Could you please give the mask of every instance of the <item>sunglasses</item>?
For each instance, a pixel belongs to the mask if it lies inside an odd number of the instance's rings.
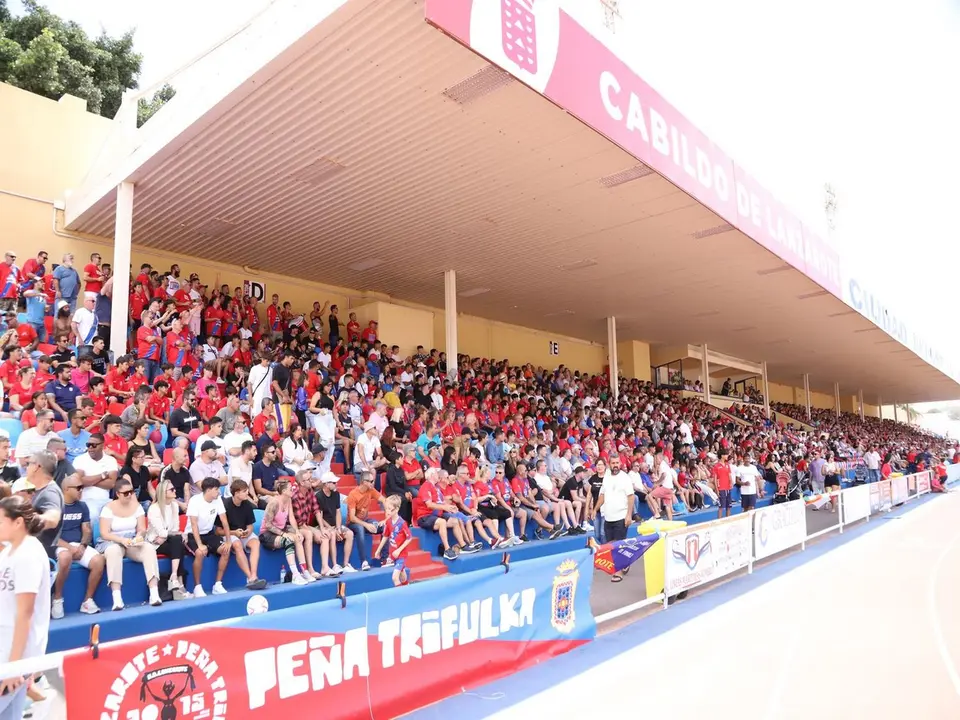
[[[99,447],[103,444],[102,443],[96,442],[90,442],[86,443],[86,448],[95,448]]]
[[[128,497],[134,494],[132,490],[125,490],[123,491],[118,491],[117,493],[118,497]]]

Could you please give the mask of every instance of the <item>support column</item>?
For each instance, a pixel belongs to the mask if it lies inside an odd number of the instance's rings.
[[[708,345],[704,342],[701,347],[702,349],[702,358],[701,367],[704,401],[709,404],[711,395],[710,386],[710,381],[708,355]]]
[[[445,294],[445,351],[447,359],[447,378],[455,381],[458,377],[458,331],[456,270],[448,270],[444,272]]]
[[[882,396],[878,395],[877,401],[878,403],[878,410],[879,418],[882,422],[883,418],[883,407]]]
[[[607,320],[608,353],[609,381],[614,401],[617,402],[619,398],[619,374],[617,344],[616,319],[614,316],[609,316]]]
[[[769,388],[767,365],[767,361],[762,361],[762,383],[764,415],[769,419],[770,417]]]
[[[811,406],[811,396],[809,380],[809,374],[806,372],[803,376],[805,399],[806,414],[808,422],[812,419]]]
[[[834,385],[835,405],[835,413],[838,420],[840,416],[840,394],[839,383],[835,381]]]
[[[899,422],[898,417],[898,407],[896,402],[895,400],[893,405],[894,409],[894,420],[895,422]]]
[[[864,408],[863,393],[862,389],[858,389],[858,395],[859,413],[861,421],[863,421],[865,413],[864,412]]]
[[[130,182],[123,182],[118,185],[115,218],[115,238],[113,260],[113,278],[111,302],[111,336],[110,349],[115,359],[127,353],[130,280],[130,273],[134,192],[134,184]]]

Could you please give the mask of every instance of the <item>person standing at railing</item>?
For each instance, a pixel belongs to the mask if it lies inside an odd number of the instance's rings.
[[[6,545],[0,553],[0,662],[4,663],[42,656],[46,651],[50,619],[50,587],[51,577],[49,559],[43,546],[36,537],[44,528],[44,523],[31,504],[18,497],[8,497],[0,501],[0,541]],[[19,676],[0,680],[0,720],[18,720],[23,717],[27,696],[25,678]]]
[[[863,458],[867,469],[867,482],[871,483],[879,481],[880,477],[880,465],[881,457],[874,445],[871,445],[868,451],[864,454]]]

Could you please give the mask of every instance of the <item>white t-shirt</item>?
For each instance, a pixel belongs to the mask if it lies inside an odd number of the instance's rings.
[[[534,473],[533,478],[539,488],[552,495],[555,494],[555,487],[550,477],[546,474]]]
[[[74,469],[88,476],[95,476],[104,473],[118,472],[119,468],[117,461],[111,456],[104,454],[100,460],[93,460],[88,453],[83,453],[73,461]],[[80,498],[84,501],[92,500],[97,501],[109,500],[110,490],[97,486],[89,486],[82,489]]]
[[[92,340],[91,332],[97,322],[95,313],[89,310],[85,307],[80,307],[73,315],[72,321],[78,324],[79,338],[78,342],[81,344],[90,344]]]
[[[203,480],[207,477],[212,477],[220,481],[226,474],[222,464],[216,460],[209,464],[198,458],[190,467],[189,471],[194,489],[199,492]]]
[[[213,532],[216,520],[218,516],[225,513],[225,508],[222,499],[219,495],[212,501],[208,502],[201,493],[191,497],[188,503],[186,514],[188,518],[196,517],[198,522],[198,530],[201,535],[205,535]],[[192,523],[188,528],[192,527]]]
[[[220,437],[214,437],[207,434],[201,434],[197,439],[195,446],[198,451],[206,441],[211,441],[218,447],[217,456],[226,455],[224,440]]]
[[[661,467],[662,487],[673,490],[676,486],[677,482],[677,474],[673,469],[664,463]]]
[[[20,435],[16,444],[15,457],[19,460],[32,457],[36,453],[47,448],[48,439],[59,437],[57,433],[52,430],[45,435],[41,435],[38,431],[36,427],[23,431]]]
[[[46,652],[50,619],[50,564],[47,554],[39,540],[28,535],[14,552],[9,544],[0,551],[0,662],[5,663],[9,660],[17,609],[16,594],[35,593],[33,615],[23,655],[23,659],[41,656]]]
[[[684,422],[682,422],[679,427],[679,432],[681,436],[683,443],[693,445],[693,440],[690,427]]]
[[[762,476],[754,465],[749,464],[747,465],[739,466],[735,468],[735,475],[741,481],[740,490],[741,495],[751,495],[757,493],[758,482]]]
[[[878,470],[880,465],[880,455],[874,451],[869,451],[864,456],[864,460],[868,469],[873,470]]]
[[[623,521],[627,516],[628,510],[627,499],[634,491],[633,482],[627,473],[622,470],[616,474],[608,473],[603,479],[600,492],[604,497],[604,503],[600,510],[604,519],[609,522]]]
[[[254,417],[262,412],[262,402],[263,398],[268,397],[270,392],[272,369],[269,365],[265,367],[261,364],[251,367],[248,379],[248,385],[253,391],[253,396],[251,400],[251,417]]]
[[[109,506],[104,507],[99,518],[110,520],[110,533],[125,538],[133,538],[137,536],[138,519],[145,516],[142,505],[136,504],[133,516],[126,517],[116,516]]]
[[[253,462],[245,462],[239,456],[231,459],[229,471],[229,476],[230,482],[225,488],[224,493],[224,497],[232,497],[232,493],[230,489],[230,485],[234,479],[242,479],[253,491],[252,474]]]
[[[354,462],[356,467],[363,467],[361,458],[365,459],[369,465],[374,459],[376,450],[380,448],[380,440],[376,437],[370,437],[364,432],[357,441],[354,453]]]

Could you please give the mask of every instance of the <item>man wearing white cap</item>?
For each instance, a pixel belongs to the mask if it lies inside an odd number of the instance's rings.
[[[78,357],[87,354],[93,354],[92,343],[97,334],[98,324],[95,312],[97,294],[89,291],[84,293],[83,306],[77,309],[72,318],[72,326],[77,339]]]
[[[372,420],[368,420],[363,427],[364,431],[357,440],[354,450],[354,456],[353,473],[359,478],[363,472],[369,472],[375,479],[380,468],[386,464],[387,460],[383,457],[376,423]]]
[[[321,484],[320,490],[316,492],[316,499],[320,507],[322,527],[335,534],[336,542],[330,543],[330,564],[332,572],[357,572],[350,563],[354,537],[353,531],[344,524],[341,507],[341,496],[337,489],[339,478],[334,472],[325,472],[320,479]],[[343,543],[343,566],[337,563],[337,543]]]

